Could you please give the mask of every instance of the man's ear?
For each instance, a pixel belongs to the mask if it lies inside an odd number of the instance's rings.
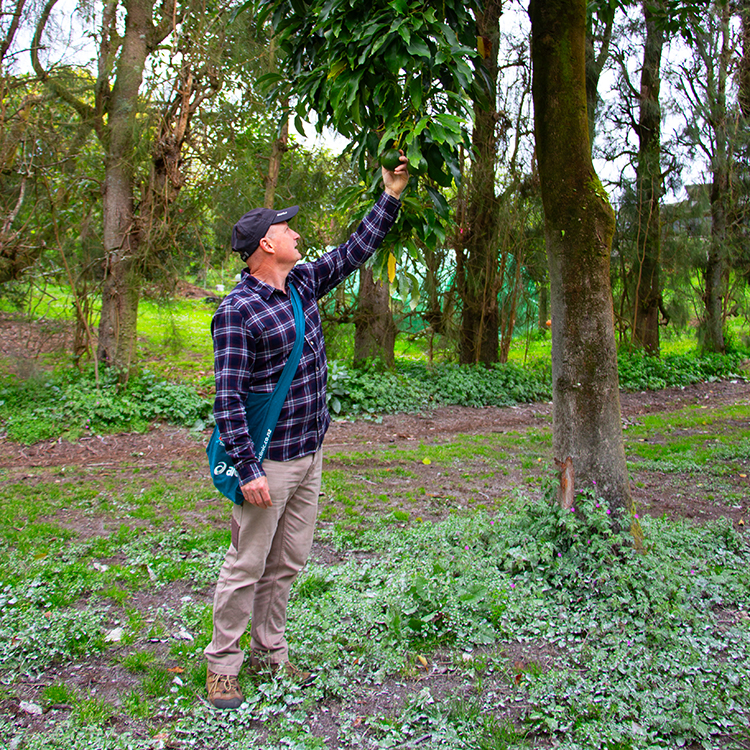
[[[267,236],[265,236],[260,240],[260,244],[264,250],[268,251],[270,249],[272,250],[273,246],[270,240]],[[265,247],[263,244],[265,241]]]

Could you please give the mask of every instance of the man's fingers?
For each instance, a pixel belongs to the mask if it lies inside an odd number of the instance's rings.
[[[251,504],[261,507],[271,507],[272,504],[266,478],[263,477],[241,486],[244,499]]]

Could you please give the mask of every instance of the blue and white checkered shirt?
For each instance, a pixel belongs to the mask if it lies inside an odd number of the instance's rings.
[[[246,421],[245,402],[249,392],[272,393],[293,347],[296,335],[291,301],[288,295],[254,277],[245,268],[240,281],[221,303],[212,321],[216,390],[214,413],[221,436],[238,472],[241,485],[265,474],[254,452]],[[395,221],[401,202],[384,193],[357,229],[345,243],[313,262],[296,265],[289,274],[301,297],[305,318],[305,340],[300,361],[267,451],[267,458],[284,461],[313,453],[319,449],[330,422],[326,401],[327,361],[317,301],[362,265],[375,251]]]

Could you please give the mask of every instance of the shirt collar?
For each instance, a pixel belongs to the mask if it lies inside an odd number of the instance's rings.
[[[279,291],[275,287],[264,282],[251,274],[248,268],[244,268],[241,272],[241,280],[246,286],[250,290],[257,294],[262,298],[267,301],[275,291]],[[288,287],[288,280],[287,282],[287,289]]]

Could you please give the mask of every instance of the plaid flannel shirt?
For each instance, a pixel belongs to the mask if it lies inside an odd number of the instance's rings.
[[[221,303],[212,320],[216,390],[214,413],[220,434],[239,474],[240,484],[244,484],[265,474],[255,455],[246,420],[245,402],[250,392],[272,393],[292,349],[296,336],[291,300],[287,294],[257,279],[244,269],[240,281]],[[285,461],[313,453],[319,449],[331,420],[326,404],[327,360],[317,301],[362,265],[375,251],[395,221],[401,202],[384,193],[357,229],[345,243],[313,262],[297,264],[288,275],[301,296],[305,319],[305,334],[302,355],[266,454],[270,460]]]

